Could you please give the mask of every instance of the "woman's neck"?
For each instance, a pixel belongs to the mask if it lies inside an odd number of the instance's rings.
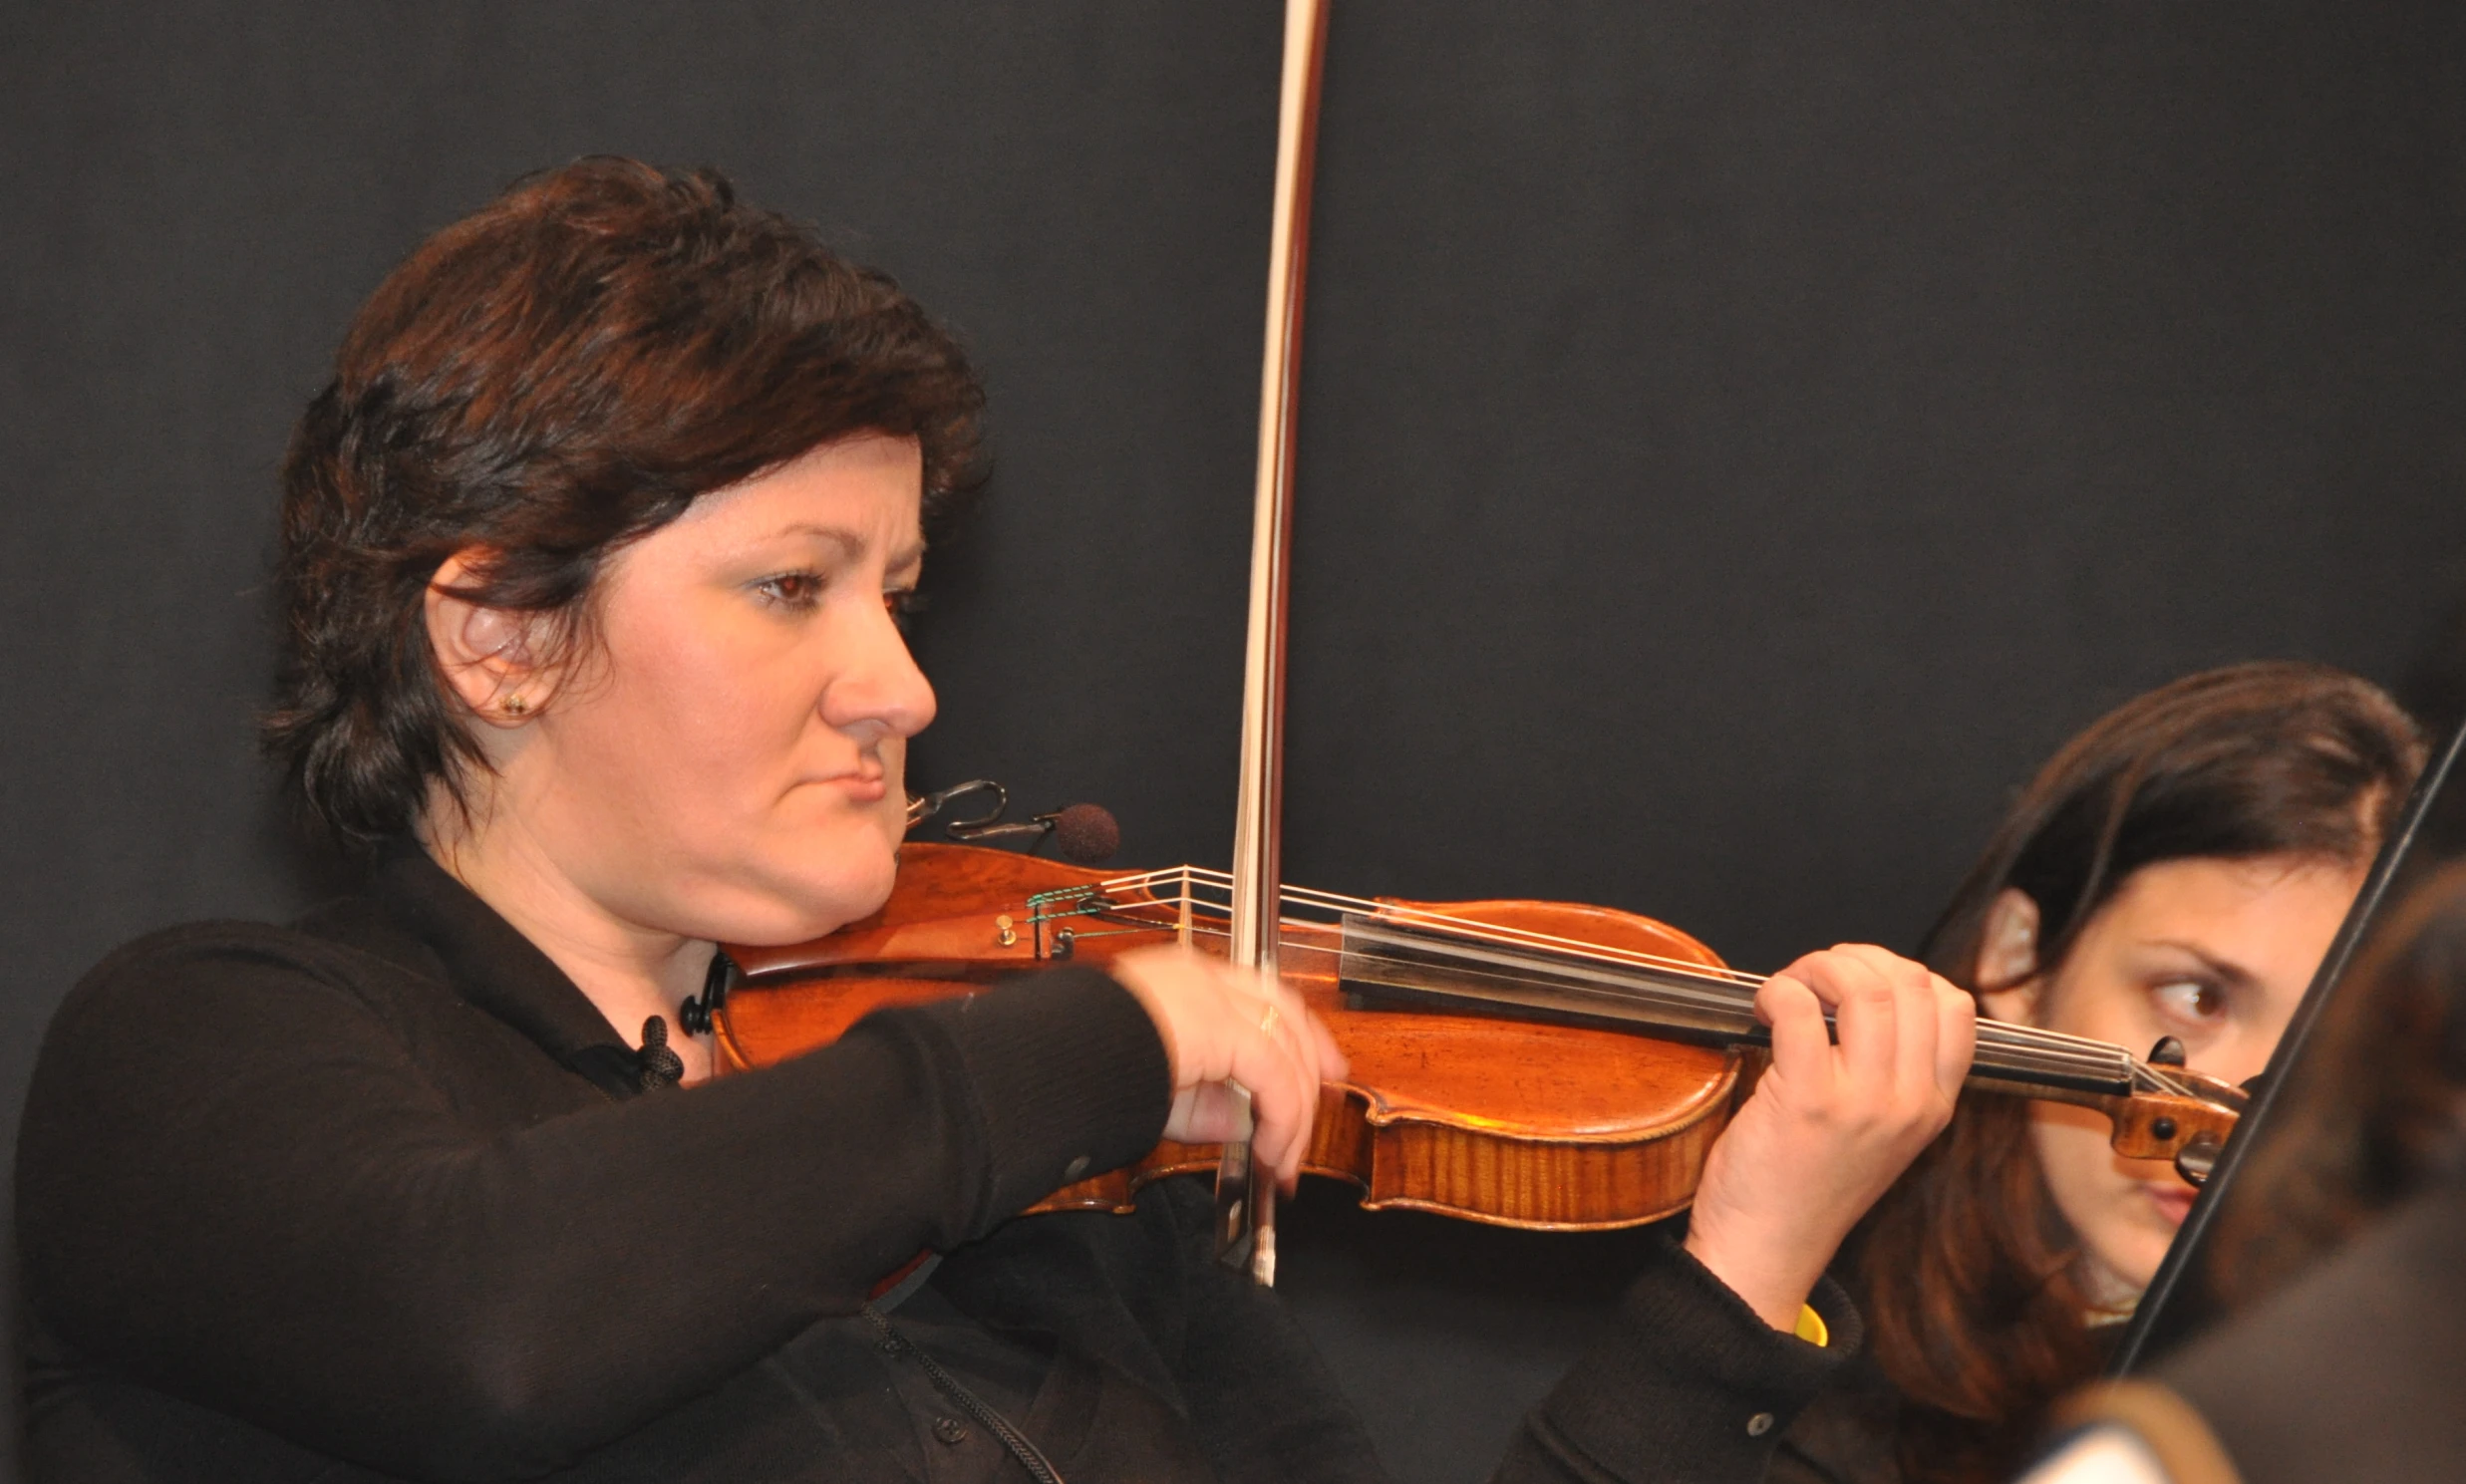
[[[594,899],[557,865],[551,852],[513,820],[500,816],[475,827],[450,806],[431,810],[420,829],[421,843],[440,866],[494,910],[563,971],[629,1045],[639,1047],[647,1019],[661,1016],[669,1026],[669,1046],[685,1064],[684,1081],[699,1081],[711,1072],[711,1048],[704,1039],[683,1034],[679,1007],[703,985],[716,945],[629,923]]]

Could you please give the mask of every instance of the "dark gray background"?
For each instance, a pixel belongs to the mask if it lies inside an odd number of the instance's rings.
[[[1301,426],[1288,865],[1295,880],[1365,893],[1563,896],[1663,915],[1753,969],[1841,937],[1911,946],[2012,787],[2059,739],[2124,695],[2196,667],[2256,656],[2315,656],[2395,680],[2466,576],[2465,112],[2459,11],[2435,0],[2232,7],[2130,3],[1681,4],[1336,0]],[[84,963],[139,930],[202,914],[286,915],[334,874],[293,844],[249,736],[269,663],[262,591],[278,452],[351,309],[410,246],[523,170],[594,150],[716,165],[898,276],[977,347],[990,380],[999,468],[986,509],[936,557],[919,647],[945,705],[916,761],[925,784],[991,773],[1036,808],[1088,797],[1120,815],[1127,864],[1222,860],[1227,849],[1280,18],[1273,4],[84,4],[0,11],[0,688],[9,716],[0,767],[0,1108],[14,1109],[45,1018]],[[1289,1286],[1406,1477],[1475,1479],[1632,1258],[1634,1236],[1552,1241],[1351,1212],[1322,1193],[1287,1237]]]

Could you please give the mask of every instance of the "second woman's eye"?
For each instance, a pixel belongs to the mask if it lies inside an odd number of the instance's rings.
[[[2228,1008],[2227,996],[2217,985],[2197,980],[2184,980],[2162,984],[2153,989],[2153,996],[2161,1012],[2185,1024],[2198,1027],[2213,1024],[2224,1017]]]
[[[904,634],[908,629],[912,618],[924,605],[924,599],[915,589],[886,590],[882,595],[885,608],[894,623]]]

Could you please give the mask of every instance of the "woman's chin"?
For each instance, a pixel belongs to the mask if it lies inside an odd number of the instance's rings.
[[[2144,1238],[2130,1244],[2128,1250],[2117,1254],[2114,1263],[2099,1265],[2106,1270],[2104,1276],[2109,1291],[2105,1298],[2111,1303],[2120,1298],[2137,1296],[2146,1290],[2164,1259],[2167,1243]]]
[[[779,947],[817,939],[879,911],[888,899],[896,880],[896,856],[889,849],[840,853],[826,872],[814,872],[810,858],[759,864],[739,863],[736,868],[706,876],[703,887],[684,900],[692,904],[669,920],[688,923],[686,937],[750,947]]]
[[[896,878],[896,858],[885,852],[877,870],[837,871],[825,878],[798,880],[790,891],[780,894],[778,913],[767,915],[762,937],[736,940],[750,945],[776,946],[818,938],[878,912],[890,897]]]

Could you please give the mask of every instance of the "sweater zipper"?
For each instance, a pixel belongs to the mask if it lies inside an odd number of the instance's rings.
[[[870,1302],[860,1311],[877,1334],[886,1352],[916,1360],[932,1384],[955,1405],[993,1433],[1039,1484],[1066,1484],[1058,1470],[1020,1429],[967,1387],[893,1326]]]

